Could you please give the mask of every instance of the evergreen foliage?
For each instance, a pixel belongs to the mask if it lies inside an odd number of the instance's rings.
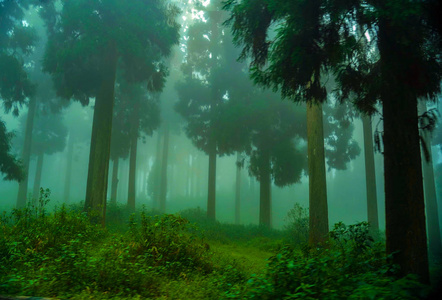
[[[17,116],[20,108],[35,91],[35,87],[30,80],[25,63],[26,58],[33,52],[33,48],[37,41],[37,35],[35,29],[23,22],[26,10],[29,8],[30,1],[18,1],[1,1],[0,6],[0,99],[3,105],[5,112],[8,113],[12,110],[13,114]],[[12,153],[10,144],[12,135],[7,130],[3,121],[0,118],[0,171],[6,180],[14,180],[18,181],[22,180],[24,176],[21,164]]]

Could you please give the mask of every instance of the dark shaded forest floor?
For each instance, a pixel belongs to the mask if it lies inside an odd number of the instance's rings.
[[[190,209],[174,215],[161,215],[141,210],[131,215],[124,207],[108,207],[107,229],[90,224],[86,215],[81,212],[81,204],[70,208],[62,207],[49,212],[41,206],[18,210],[0,215],[0,293],[6,299],[17,299],[15,295],[64,299],[411,299],[426,299],[432,291],[431,287],[420,284],[413,275],[398,279],[395,275],[397,268],[388,263],[382,239],[374,240],[369,234],[369,228],[365,222],[347,226],[341,223],[335,225],[328,243],[320,247],[312,248],[305,245],[308,229],[305,213],[298,206],[298,213],[293,212],[291,222],[284,230],[273,230],[265,227],[224,224],[208,220],[201,209]],[[432,264],[433,275],[440,269],[440,265]]]

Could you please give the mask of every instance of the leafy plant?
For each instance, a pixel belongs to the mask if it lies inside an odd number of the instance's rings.
[[[425,288],[418,282],[416,277],[409,275],[398,280],[394,275],[397,269],[389,263],[385,252],[384,245],[380,243],[373,243],[372,239],[368,234],[368,224],[363,223],[347,226],[338,222],[331,233],[332,242],[322,248],[305,248],[303,252],[286,247],[270,259],[266,272],[261,275],[251,277],[244,287],[234,289],[226,294],[226,298],[245,299],[346,299],[350,298],[365,299],[418,299],[422,294]]]
[[[300,245],[305,244],[308,240],[309,225],[308,212],[308,208],[305,208],[298,203],[295,203],[293,208],[288,211],[286,219],[287,224],[284,227],[287,233],[289,242],[294,245]]]

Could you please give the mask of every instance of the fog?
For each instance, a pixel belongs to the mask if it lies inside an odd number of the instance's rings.
[[[136,207],[155,208],[151,185],[148,180],[154,176],[154,164],[161,155],[158,151],[162,147],[165,123],[170,127],[167,173],[166,213],[173,213],[190,208],[207,209],[209,159],[207,154],[196,146],[186,134],[188,123],[175,109],[180,97],[177,84],[184,82],[186,67],[193,63],[192,79],[210,80],[211,57],[197,57],[204,46],[222,57],[225,50],[228,55],[221,60],[229,66],[227,71],[219,73],[217,81],[229,83],[231,72],[243,73],[247,78],[245,64],[234,62],[238,54],[225,27],[219,26],[218,38],[223,42],[217,45],[211,44],[210,26],[214,26],[204,12],[204,6],[199,8],[177,1],[185,13],[177,19],[181,26],[179,44],[172,47],[171,55],[164,59],[169,71],[162,91],[155,94],[159,97],[160,125],[147,134],[141,132],[137,148],[135,189],[136,193]],[[69,133],[64,137],[66,145],[73,141],[72,167],[69,184],[70,188],[66,195],[69,151],[67,146],[60,151],[45,155],[40,187],[51,190],[51,203],[55,205],[78,203],[85,200],[94,105],[94,98],[89,98],[88,104],[57,98],[55,90],[45,90],[43,97],[51,97],[50,102],[63,103],[57,108]],[[339,221],[350,223],[367,220],[366,190],[362,123],[357,115],[350,119],[354,127],[350,137],[359,145],[360,153],[345,162],[346,170],[339,170],[326,165],[327,196],[330,226]],[[236,152],[228,151],[216,157],[216,219],[222,222],[235,222]],[[288,211],[297,203],[305,207],[309,206],[308,175],[304,169],[300,181],[280,188],[272,180],[271,189],[271,222],[273,227],[281,228],[285,225]],[[240,224],[259,224],[259,181],[249,173],[250,156],[241,150],[241,156],[246,161],[241,169]],[[37,13],[38,8],[30,6],[24,21],[42,36],[31,59],[34,74],[32,80],[37,86],[50,78],[38,68],[45,48],[46,34],[43,24]],[[1,119],[5,122],[7,130],[14,132],[16,136],[12,141],[12,151],[18,157],[22,156],[23,140],[25,119],[28,109],[25,104],[18,107],[19,117],[1,110]],[[377,201],[380,228],[385,229],[383,155],[376,151],[375,160]],[[118,177],[117,203],[125,205],[128,200],[129,157],[120,158]],[[1,210],[9,210],[15,207],[18,190],[18,182],[1,180],[0,185],[1,194],[0,205]],[[32,188],[36,179],[37,155],[31,155],[28,176],[28,199],[32,198]],[[434,145],[432,149],[434,168],[440,168],[442,157],[439,145]],[[110,201],[113,162],[110,161],[107,200]],[[43,117],[54,112],[47,112],[42,100],[41,109],[36,115]],[[374,115],[372,131],[376,129],[380,116]],[[222,87],[224,96],[229,98],[231,87]],[[438,186],[438,196],[440,201],[442,187]],[[328,120],[326,114],[323,121],[326,128]],[[302,110],[302,105],[290,104]],[[271,97],[281,98],[278,92]],[[330,95],[330,103],[336,102]],[[39,142],[34,135],[33,143]],[[439,202],[439,217],[442,206]],[[250,80],[247,85],[254,88]],[[287,104],[290,100],[280,100]],[[190,44],[192,40],[199,43]],[[440,177],[435,180],[440,183]]]

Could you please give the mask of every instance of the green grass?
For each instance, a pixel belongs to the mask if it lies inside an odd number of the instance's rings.
[[[297,219],[284,231],[255,226],[224,224],[206,219],[204,211],[197,209],[187,210],[175,215],[159,215],[143,210],[133,214],[121,207],[111,207],[108,212],[108,229],[92,225],[77,205],[67,208],[62,206],[49,213],[45,208],[50,195],[45,195],[37,205],[3,214],[0,218],[0,295],[12,295],[74,299],[340,299],[344,298],[363,299],[417,299],[424,296],[428,288],[419,284],[413,276],[400,279],[394,277],[395,268],[388,263],[382,244],[374,242],[368,235],[368,228],[365,223],[348,226],[337,224],[331,235],[331,242],[322,248],[313,249],[303,246],[302,241],[305,237],[306,221]]]

